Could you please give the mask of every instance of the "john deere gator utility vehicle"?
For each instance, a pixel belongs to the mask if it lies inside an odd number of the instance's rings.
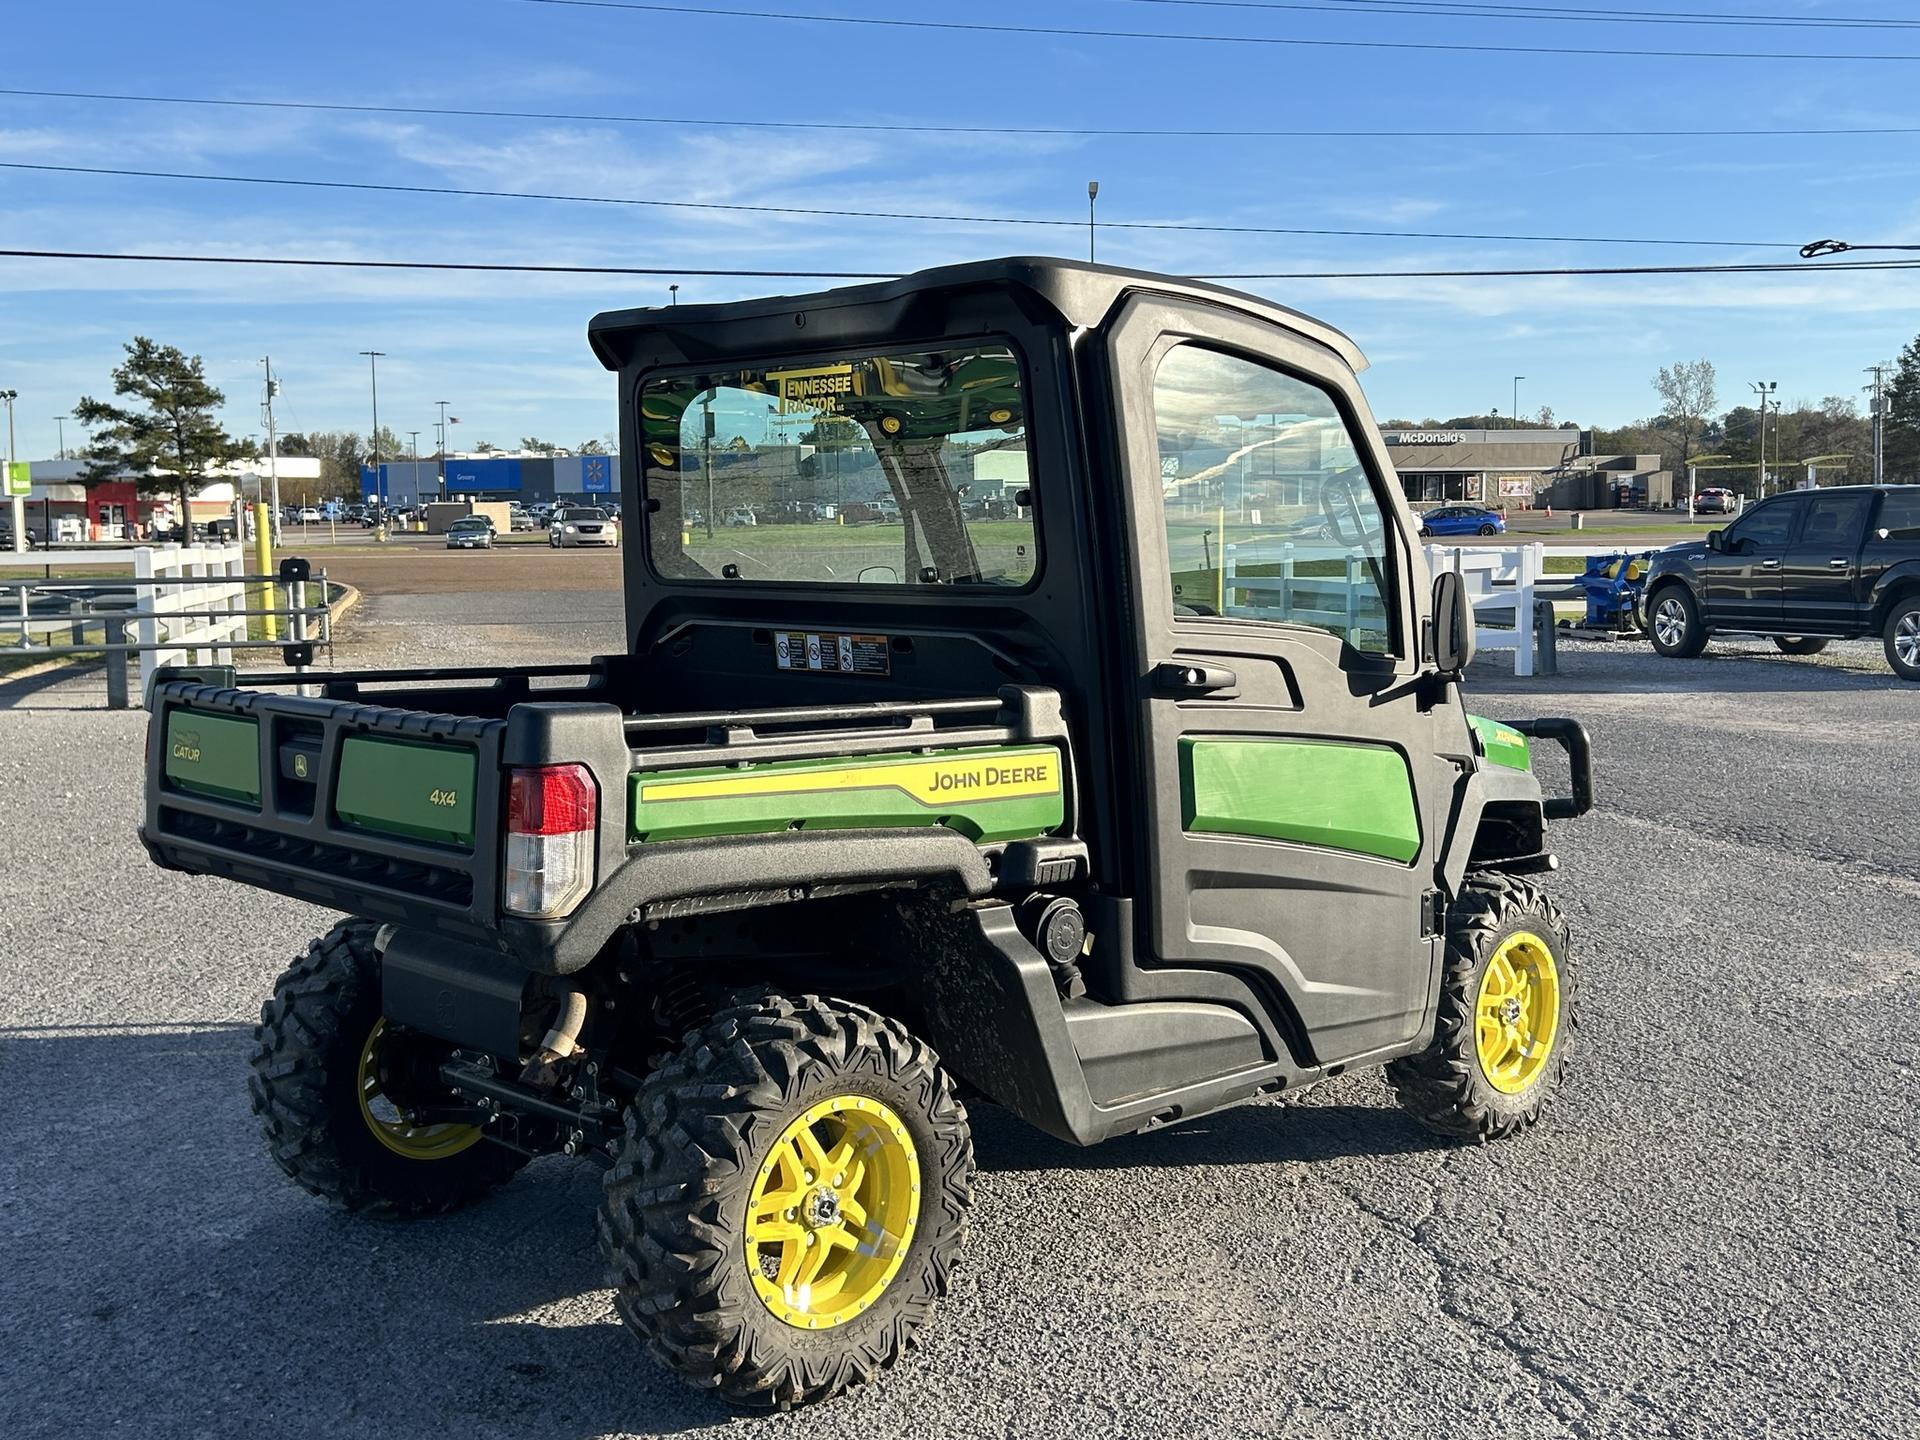
[[[1485,1141],[1529,1126],[1553,1098],[1572,1046],[1576,971],[1565,922],[1532,878],[1554,867],[1544,823],[1589,805],[1586,738],[1567,720],[1478,720],[1460,702],[1474,624],[1456,575],[1432,579],[1355,376],[1363,357],[1334,329],[1258,298],[1150,274],[1014,258],[811,295],[599,315],[588,336],[619,385],[627,647],[577,668],[368,672],[294,674],[172,673],[155,683],[145,841],[157,863],[289,894],[347,914],[281,977],[258,1028],[251,1091],[275,1160],[304,1187],[347,1208],[421,1217],[473,1202],[535,1156],[564,1151],[606,1168],[599,1230],[625,1321],[669,1367],[744,1404],[784,1407],[828,1396],[891,1365],[927,1320],[960,1254],[974,1171],[966,1100],[997,1105],[1061,1140],[1088,1146],[1379,1065],[1413,1118],[1443,1136]],[[1572,794],[1542,800],[1528,737],[1568,749]]]

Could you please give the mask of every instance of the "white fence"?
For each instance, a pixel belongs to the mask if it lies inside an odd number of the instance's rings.
[[[1635,547],[1617,544],[1593,546],[1547,546],[1538,542],[1511,546],[1427,546],[1426,553],[1431,574],[1451,569],[1462,576],[1477,619],[1485,612],[1513,612],[1512,628],[1478,628],[1478,648],[1485,651],[1513,651],[1515,676],[1533,676],[1538,644],[1536,605],[1541,598],[1563,598],[1575,575],[1546,574],[1546,556],[1575,556],[1583,561],[1589,556],[1639,552]],[[1542,594],[1543,589],[1560,593],[1550,596]]]
[[[154,671],[165,664],[196,663],[196,655],[213,664],[232,664],[232,644],[248,639],[247,589],[239,578],[247,573],[245,552],[239,545],[188,547],[174,546],[0,554],[0,626],[23,641],[30,656],[34,645],[49,646],[71,632],[84,645],[84,630],[107,613],[102,598],[114,595],[116,576],[45,580],[19,572],[44,572],[50,568],[129,567],[135,584],[120,582],[125,604],[113,606],[115,623],[124,625],[138,649],[140,690],[143,696]],[[72,614],[59,614],[44,603],[64,593],[71,596]]]

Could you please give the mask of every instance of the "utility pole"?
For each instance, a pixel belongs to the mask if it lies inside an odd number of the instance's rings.
[[[1099,181],[1090,179],[1087,189],[1089,205],[1089,262],[1093,264],[1095,257],[1095,205],[1099,189]]]
[[[281,540],[281,499],[277,466],[277,438],[273,406],[279,387],[271,369],[270,356],[265,356],[262,362],[265,372],[265,419],[268,441],[272,504],[271,521],[272,536],[276,544]]]
[[[64,461],[67,457],[64,441],[64,420],[71,417],[67,415],[54,416],[58,429],[58,458]]]
[[[377,402],[377,359],[384,357],[384,352],[370,350],[359,353],[369,358],[372,402],[373,428],[371,440],[375,487],[383,517],[387,507],[387,494],[380,466],[380,443]]]
[[[1759,397],[1757,478],[1756,500],[1766,496],[1766,421],[1769,403],[1778,388],[1778,381],[1764,382],[1750,382],[1750,387]]]
[[[1528,377],[1516,375],[1513,379],[1513,408],[1511,414],[1515,428],[1519,428],[1518,389],[1519,384]]]
[[[19,393],[11,388],[0,390],[0,398],[7,406],[7,453],[6,490],[12,492],[12,467],[15,462],[14,427],[14,405]],[[15,553],[25,553],[26,547],[25,499],[19,494],[10,494],[12,533],[12,548]]]
[[[410,479],[417,501],[419,497],[417,438],[420,432],[412,429],[409,433],[410,439],[410,457],[412,473]]]
[[[1867,368],[1873,378],[1871,408],[1872,444],[1872,480],[1875,485],[1884,484],[1884,447],[1883,440],[1885,403],[1883,392],[1884,372],[1890,367],[1886,364],[1878,364]]]
[[[714,533],[715,484],[711,456],[711,447],[714,430],[714,423],[711,408],[713,392],[710,388],[702,394],[703,429],[702,440],[702,464],[706,479],[707,499],[705,514],[705,526],[707,537],[712,540]]]

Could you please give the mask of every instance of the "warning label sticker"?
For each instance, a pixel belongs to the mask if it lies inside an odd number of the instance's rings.
[[[888,636],[831,632],[778,632],[774,635],[775,662],[777,669],[851,675],[886,676],[890,674],[890,650]]]

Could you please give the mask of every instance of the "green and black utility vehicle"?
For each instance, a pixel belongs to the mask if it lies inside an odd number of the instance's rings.
[[[1565,923],[1533,878],[1555,867],[1545,823],[1591,804],[1586,736],[1568,720],[1493,722],[1468,715],[1459,696],[1474,624],[1457,576],[1428,577],[1409,513],[1354,376],[1364,360],[1341,333],[1262,299],[1170,278],[1049,260],[1014,258],[800,297],[602,314],[588,334],[619,387],[627,647],[586,665],[497,670],[162,675],[153,688],[145,842],[157,863],[302,898],[349,915],[282,976],[259,1024],[250,1089],[276,1161],[306,1188],[345,1207],[414,1217],[454,1209],[554,1151],[606,1167],[599,1228],[626,1323],[687,1379],[750,1405],[798,1405],[873,1377],[914,1340],[959,1257],[974,1169],[966,1103],[993,1103],[1064,1141],[1090,1145],[1378,1065],[1415,1119],[1444,1136],[1483,1141],[1527,1127],[1553,1098],[1572,1047],[1576,974]],[[1568,750],[1571,793],[1546,799],[1530,768],[1529,736]]]

